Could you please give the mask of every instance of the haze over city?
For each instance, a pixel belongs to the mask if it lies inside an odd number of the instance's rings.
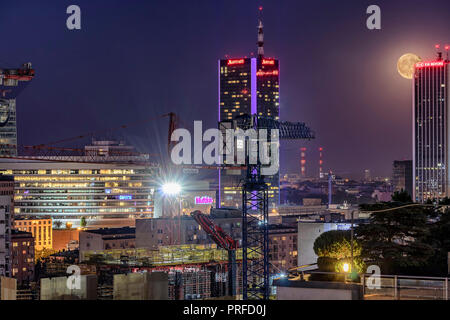
[[[66,18],[59,14],[69,5],[69,1],[19,1],[3,3],[0,15],[0,28],[11,30],[2,36],[9,49],[1,56],[1,61],[15,66],[33,57],[33,66],[40,74],[18,99],[19,143],[29,145],[54,141],[55,135],[62,138],[113,127],[173,111],[189,126],[193,120],[203,120],[205,127],[217,127],[217,60],[226,54],[231,57],[248,56],[256,50],[255,39],[256,26],[255,7],[264,5],[265,45],[266,55],[280,58],[280,116],[282,120],[306,121],[317,133],[317,139],[308,145],[308,170],[317,171],[318,146],[324,147],[324,167],[339,173],[361,177],[364,169],[371,169],[372,175],[390,176],[393,159],[411,159],[411,84],[396,73],[396,61],[403,53],[412,52],[425,59],[434,58],[433,45],[447,40],[450,13],[448,1],[436,1],[429,7],[421,1],[408,1],[407,11],[402,1],[378,1],[383,10],[383,28],[374,32],[364,28],[366,4],[359,1],[317,1],[310,3],[295,1],[202,1],[198,2],[162,1],[143,3],[117,1],[97,2],[79,0],[79,5],[83,7],[83,29],[76,33],[58,27]],[[123,138],[143,151],[156,152],[163,150],[166,138],[166,123],[152,123],[121,131]],[[282,142],[281,172],[298,172],[299,142]],[[156,133],[159,144],[149,143]],[[40,135],[34,134],[38,126]],[[420,18],[421,24],[413,23]]]

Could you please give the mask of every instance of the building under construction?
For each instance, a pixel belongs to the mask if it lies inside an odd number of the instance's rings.
[[[24,88],[34,77],[34,71],[31,66],[31,63],[26,63],[22,68],[14,69],[4,69],[0,68],[0,155],[15,156],[17,155],[17,136],[16,113],[16,99],[19,94]]]
[[[206,299],[227,296],[228,291],[228,252],[222,249],[218,249],[216,245],[177,245],[175,246],[163,246],[156,250],[140,248],[134,249],[119,249],[92,251],[83,252],[80,257],[81,262],[88,263],[94,263],[98,265],[97,275],[99,276],[99,285],[113,285],[113,275],[123,273],[162,272],[168,273],[169,280],[168,289],[168,298],[173,300],[192,299]],[[242,293],[242,249],[237,249],[236,255],[237,295]]]

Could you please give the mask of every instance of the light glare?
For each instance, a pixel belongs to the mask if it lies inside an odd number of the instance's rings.
[[[162,190],[164,194],[169,195],[175,195],[180,193],[181,191],[181,186],[177,183],[167,183],[162,186]]]

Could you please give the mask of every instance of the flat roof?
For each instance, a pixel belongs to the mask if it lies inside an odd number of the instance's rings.
[[[82,231],[84,232],[97,234],[102,235],[118,235],[135,234],[135,230],[137,229],[130,227],[123,227],[119,228],[104,228],[88,230]]]

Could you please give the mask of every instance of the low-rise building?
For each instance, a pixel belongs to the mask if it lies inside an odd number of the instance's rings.
[[[121,228],[106,228],[91,230],[81,231],[79,234],[79,246],[80,254],[85,251],[96,250],[121,249],[134,248],[136,247],[136,235],[135,228],[127,227]]]
[[[34,239],[31,233],[17,230],[13,229],[11,238],[12,240],[12,275],[17,281],[17,286],[27,285],[34,280],[34,270],[35,266],[34,255]]]
[[[298,253],[297,244],[298,231],[296,227],[280,225],[271,225],[269,231],[269,260],[271,263],[271,273],[284,272],[296,266],[297,266]]]
[[[184,216],[177,218],[136,219],[136,247],[157,250],[159,247],[173,245],[205,245],[214,244],[213,240],[204,232],[199,224],[191,216]],[[276,273],[287,270],[297,265],[297,227],[281,225],[271,225],[269,231],[269,259],[273,267],[271,272]],[[234,209],[213,209],[209,216],[213,222],[225,232],[238,242],[238,247],[242,247],[242,215],[241,211]]]
[[[79,237],[80,229],[54,229],[52,233],[53,243],[52,241],[53,250],[57,251],[68,250],[74,250],[79,248]]]
[[[31,233],[35,240],[35,250],[39,251],[45,249],[53,250],[53,240],[52,219],[27,219],[21,218],[14,220],[14,229],[21,231],[27,232]]]
[[[8,195],[0,196],[0,276],[9,277],[11,276],[11,222],[12,218],[11,203],[11,197]]]
[[[190,216],[180,216],[182,217],[168,218],[146,219],[140,219],[136,220],[136,247],[143,248],[157,249],[161,246],[187,244],[191,245],[202,244],[212,244],[213,242],[205,232],[201,228],[199,224]],[[234,209],[212,209],[209,217],[221,228],[235,240],[241,240],[242,228],[241,229],[242,216],[241,211]]]

